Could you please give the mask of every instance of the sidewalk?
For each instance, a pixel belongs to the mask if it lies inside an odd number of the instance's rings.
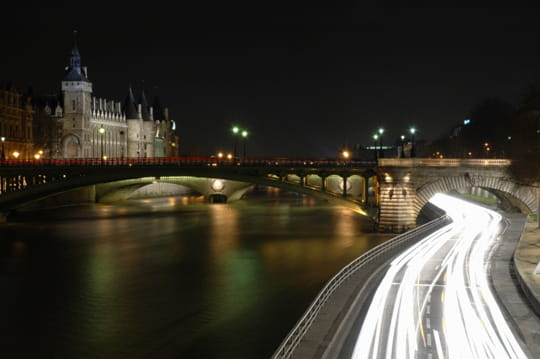
[[[527,348],[531,357],[540,359],[540,316],[534,312],[533,303],[538,309],[540,297],[540,275],[533,275],[536,265],[540,258],[540,231],[536,227],[536,223],[526,223],[527,217],[516,214],[503,214],[509,220],[509,226],[498,245],[492,253],[490,273],[493,286],[497,295],[507,311],[508,321],[513,324]],[[524,291],[521,286],[530,289],[531,293],[535,293],[536,297],[529,300],[525,297]],[[512,265],[512,257],[514,257],[515,271]]]
[[[540,228],[538,228],[537,223],[530,220],[529,219],[525,226],[525,230],[514,255],[515,266],[522,281],[522,286],[526,286],[523,289],[528,299],[538,315],[540,317],[540,273],[535,273],[537,267],[540,262]]]

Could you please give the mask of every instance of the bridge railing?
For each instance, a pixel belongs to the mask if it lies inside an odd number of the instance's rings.
[[[316,317],[323,307],[338,288],[354,274],[359,271],[365,269],[374,261],[388,256],[397,250],[405,248],[429,234],[451,223],[450,217],[446,215],[441,217],[395,237],[371,249],[353,261],[343,268],[333,277],[329,280],[303,315],[278,348],[272,357],[273,359],[284,358],[290,358],[293,353],[313,323]]]
[[[378,160],[378,165],[381,167],[506,167],[511,164],[511,160],[507,159],[481,159],[477,158],[473,159],[447,158],[442,159],[420,158],[383,158]]]
[[[304,167],[375,167],[377,162],[366,160],[309,159],[267,158],[252,158],[231,160],[227,159],[209,158],[198,158],[184,157],[182,158],[147,158],[135,159],[131,158],[127,159],[116,158],[110,159],[89,158],[79,159],[49,159],[27,160],[0,160],[0,168],[5,167],[103,167],[124,166],[128,167],[151,166],[207,166],[211,167],[226,166],[263,167],[281,167],[285,166]]]

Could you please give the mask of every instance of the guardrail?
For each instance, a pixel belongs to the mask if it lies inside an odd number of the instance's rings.
[[[328,159],[300,159],[278,158],[253,158],[235,159],[182,157],[180,158],[112,158],[106,159],[94,158],[72,159],[40,159],[34,160],[28,159],[12,160],[0,160],[0,168],[5,167],[101,167],[124,166],[128,167],[141,166],[199,166],[203,167],[208,166],[233,166],[256,167],[358,167],[375,167],[378,162],[371,160],[350,160]]]
[[[403,248],[412,242],[449,224],[451,220],[449,216],[445,215],[412,230],[399,235],[371,249],[350,263],[339,271],[335,276],[331,278],[319,293],[315,299],[273,355],[272,358],[276,359],[281,358],[290,358],[292,354],[311,326],[315,318],[330,297],[340,286],[344,282],[353,274],[359,270],[363,269],[373,261],[382,257],[392,250],[398,248]]]
[[[505,167],[510,166],[512,160],[506,159],[478,159],[480,158],[470,159],[451,158],[443,159],[417,158],[385,158],[381,159],[378,159],[378,166],[381,167]]]

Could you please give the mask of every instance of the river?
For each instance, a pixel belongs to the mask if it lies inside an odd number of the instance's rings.
[[[325,203],[306,196],[264,188],[249,193],[246,199],[230,204],[207,204],[199,197],[186,197],[133,200],[112,205],[91,204],[22,214],[0,227],[0,357],[9,358],[269,358],[327,280],[347,263],[389,236],[373,233],[369,220],[346,208]]]

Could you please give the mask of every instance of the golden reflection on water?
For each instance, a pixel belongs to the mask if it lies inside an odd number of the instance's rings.
[[[209,213],[209,225],[210,229],[209,238],[209,244],[214,256],[233,249],[237,246],[239,233],[238,222],[238,210],[226,204],[215,204],[208,207]]]
[[[336,220],[336,229],[337,243],[340,247],[344,248],[351,247],[354,241],[359,234],[358,225],[358,215],[347,209],[343,209],[338,212]]]

